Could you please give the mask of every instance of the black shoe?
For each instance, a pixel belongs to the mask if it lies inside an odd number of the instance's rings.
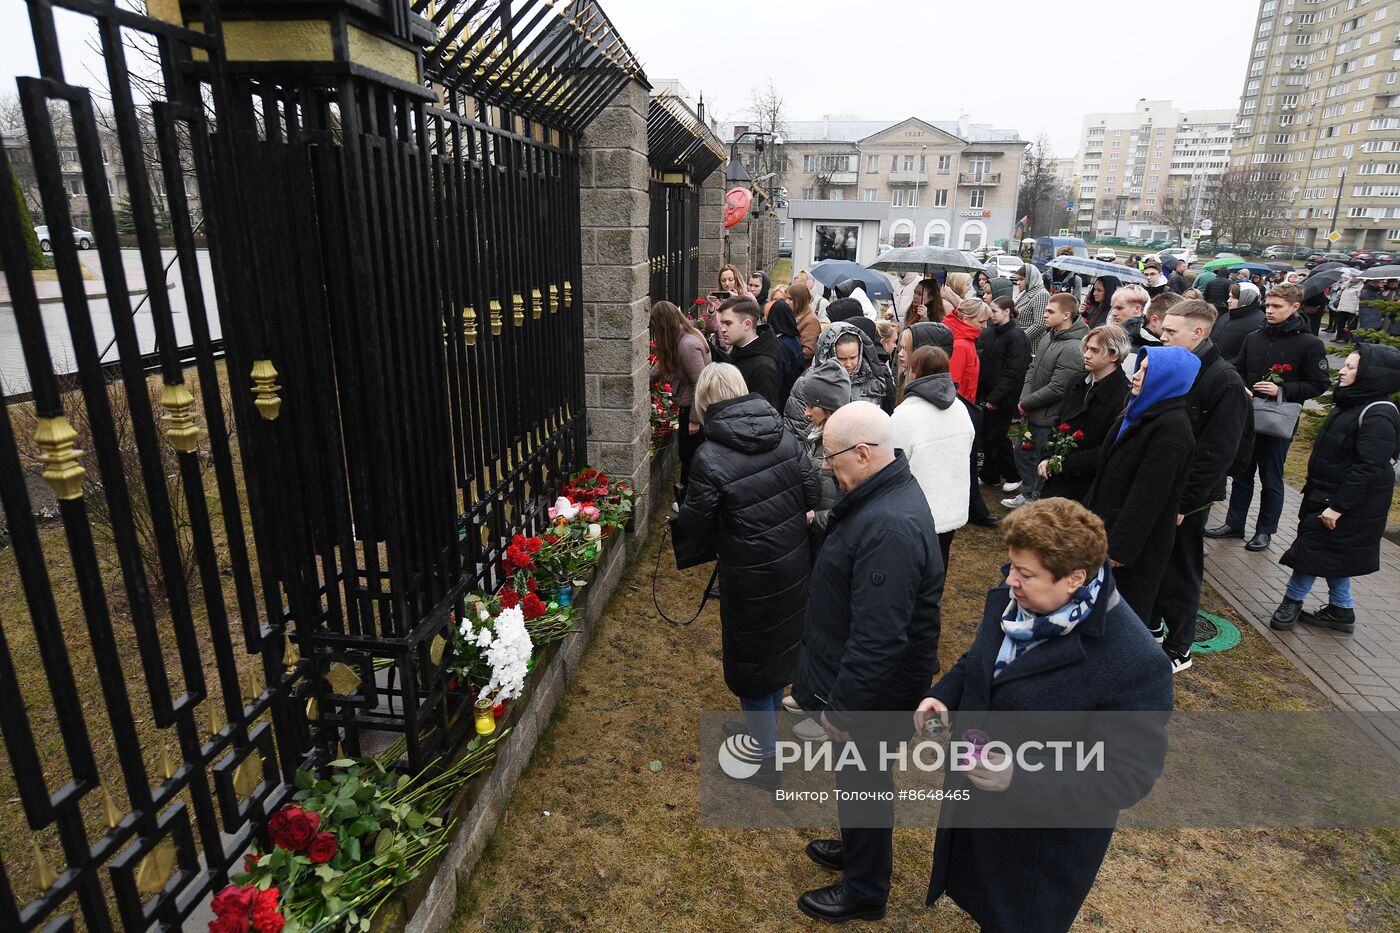
[[[736,778],[721,770],[725,775],[735,782],[771,792],[778,790],[781,786],[781,773],[776,769],[775,758],[770,757],[762,760],[759,765],[758,771],[748,777]]]
[[[988,515],[969,519],[969,523],[975,525],[985,527],[994,527],[998,525],[1000,520],[998,516],[988,514]]]
[[[1246,550],[1257,552],[1267,550],[1270,544],[1271,539],[1271,535],[1267,533],[1257,533],[1245,545]]]
[[[1205,536],[1209,538],[1243,538],[1244,534],[1243,529],[1231,527],[1227,524],[1223,524],[1214,528],[1208,529],[1204,532]]]
[[[842,841],[833,839],[818,839],[808,843],[805,850],[808,857],[819,866],[835,871],[842,871],[844,867],[844,855]]]
[[[808,917],[828,923],[838,924],[853,920],[880,920],[884,918],[886,911],[885,905],[862,905],[852,900],[845,890],[844,885],[839,882],[829,886],[808,891],[798,898],[798,907]]]
[[[1269,626],[1273,629],[1283,631],[1291,630],[1299,619],[1302,609],[1303,601],[1285,597],[1272,615]]]
[[[1349,634],[1354,631],[1355,619],[1354,609],[1336,607],[1329,604],[1314,612],[1302,612],[1299,621],[1312,626],[1331,629],[1340,632]]]
[[[746,723],[727,722],[722,723],[722,730],[726,738],[747,733]]]

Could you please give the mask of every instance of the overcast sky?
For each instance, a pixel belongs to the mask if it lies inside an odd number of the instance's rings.
[[[789,120],[820,119],[825,115],[894,120],[910,116],[955,121],[964,112],[975,122],[1017,129],[1028,140],[1046,132],[1057,155],[1073,155],[1085,112],[1131,110],[1137,98],[1170,99],[1183,109],[1234,109],[1237,105],[1258,7],[1256,0],[1173,0],[1169,3],[1104,3],[1099,0],[998,0],[981,4],[938,0],[881,0],[875,3],[817,0],[602,0],[603,6],[653,79],[678,78],[694,96],[703,92],[711,114],[721,120],[745,118],[751,91],[772,77],[786,102]],[[35,74],[25,2],[0,0],[0,89],[12,94],[15,74]],[[84,18],[61,13],[60,28],[67,56],[77,62],[69,80],[90,85],[91,57],[84,48]]]

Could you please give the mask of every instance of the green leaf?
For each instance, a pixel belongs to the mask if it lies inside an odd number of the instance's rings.
[[[411,810],[405,818],[405,823],[411,830],[416,830],[422,827],[426,821],[426,819],[423,814],[415,810]]]
[[[337,817],[343,820],[353,819],[360,810],[354,799],[339,801],[335,807],[334,812]]]
[[[329,882],[336,878],[336,871],[327,864],[321,864],[314,867],[314,873],[323,881]]]
[[[654,773],[659,773],[663,767],[661,760],[652,760],[649,765],[650,770]]]
[[[361,857],[361,843],[359,838],[352,837],[346,840],[343,845],[342,850],[352,862],[358,862]]]
[[[314,777],[310,773],[303,771],[297,771],[294,777],[294,783],[297,788],[301,790],[310,790],[314,783]]]
[[[342,758],[330,762],[328,767],[337,768],[346,768],[354,766],[357,762],[353,759],[346,758]]]
[[[386,828],[380,831],[376,837],[374,851],[376,856],[389,852],[395,844],[396,838],[392,830]]]

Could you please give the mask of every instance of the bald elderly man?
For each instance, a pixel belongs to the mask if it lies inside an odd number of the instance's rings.
[[[831,415],[823,429],[824,467],[832,472],[841,491],[830,512],[827,534],[810,576],[805,634],[792,694],[802,709],[817,717],[835,743],[853,741],[864,762],[879,762],[878,743],[908,737],[887,735],[869,721],[851,715],[863,711],[914,711],[927,691],[938,668],[937,655],[944,567],[928,504],[902,453],[894,449],[889,416],[868,400],[847,404]],[[804,893],[797,904],[807,916],[828,922],[883,918],[890,885],[894,803],[838,801],[840,840],[815,840],[807,846],[807,855],[820,866],[842,873],[842,882]],[[843,791],[892,791],[892,773],[872,767],[868,772],[837,771],[837,787]]]

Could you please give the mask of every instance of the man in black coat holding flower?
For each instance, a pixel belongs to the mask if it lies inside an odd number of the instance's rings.
[[[1285,283],[1271,290],[1265,302],[1266,326],[1247,336],[1233,364],[1254,397],[1301,403],[1326,391],[1330,377],[1324,343],[1311,333],[1307,320],[1300,314],[1302,287]],[[1245,547],[1253,551],[1266,551],[1279,523],[1284,500],[1283,467],[1292,438],[1256,435],[1248,471],[1235,477],[1224,524],[1206,531],[1207,538],[1242,538],[1253,496],[1256,471],[1263,490],[1254,534]]]
[[[853,714],[876,711],[914,711],[936,673],[940,621],[939,598],[943,586],[944,567],[927,501],[902,454],[894,450],[889,416],[869,401],[857,401],[840,408],[826,423],[823,434],[824,460],[842,490],[831,511],[826,537],[811,574],[803,645],[792,692],[801,709],[813,712],[834,742],[852,742],[871,770],[857,775],[847,768],[837,771],[838,790],[892,790],[892,773],[878,768],[878,741],[890,738]],[[797,905],[808,917],[829,922],[883,918],[891,881],[894,804],[838,801],[841,840],[815,840],[807,846],[808,857],[823,867],[842,872],[842,882],[802,894]]]

